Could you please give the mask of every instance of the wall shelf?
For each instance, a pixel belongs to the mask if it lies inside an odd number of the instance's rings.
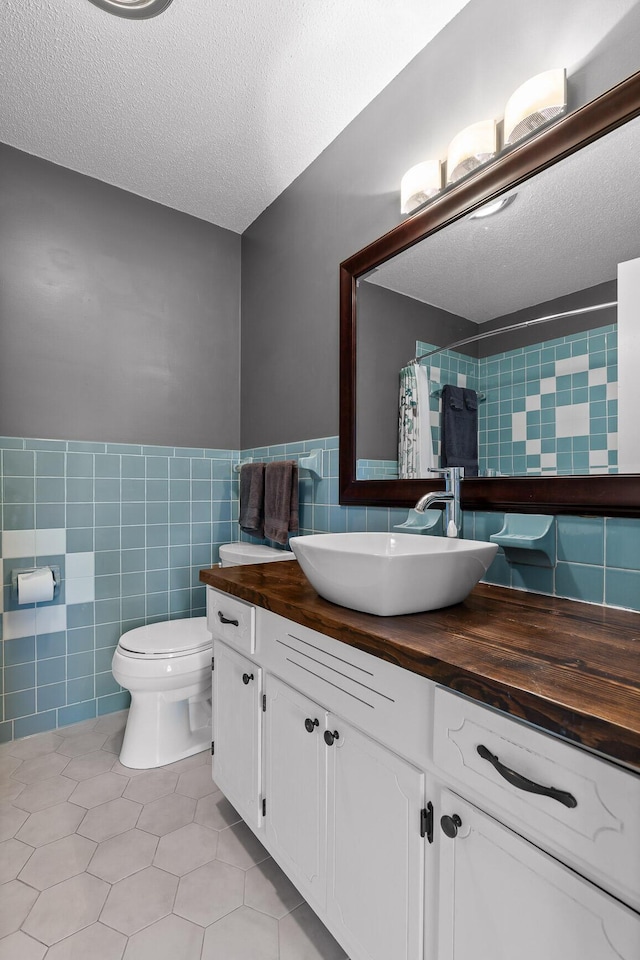
[[[505,514],[504,525],[500,531],[490,536],[490,540],[502,547],[508,561],[512,563],[548,567],[556,567],[556,557],[555,517],[542,515]]]
[[[439,510],[427,510],[423,513],[420,513],[414,509],[410,509],[406,520],[402,523],[394,525],[392,529],[407,533],[420,534],[434,532],[438,534],[442,534],[442,512]]]

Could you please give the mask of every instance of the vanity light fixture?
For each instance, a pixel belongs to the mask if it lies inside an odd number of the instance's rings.
[[[492,119],[475,123],[464,129],[454,137],[449,146],[447,158],[447,183],[452,184],[495,156],[497,147],[496,140],[496,122]]]
[[[411,213],[428,200],[435,196],[442,188],[442,173],[440,160],[428,160],[411,167],[404,175],[401,182],[401,213]]]
[[[506,104],[503,125],[503,145],[498,149],[497,125],[495,120],[480,121],[469,126],[457,134],[450,143],[446,164],[446,183],[443,182],[443,162],[432,160],[417,164],[406,172],[401,182],[401,213],[410,215],[442,191],[493,158],[500,152],[535,132],[541,127],[560,117],[567,109],[567,81],[565,68],[557,68],[540,73],[523,83],[511,96]],[[478,213],[477,217],[486,216],[500,208]]]
[[[566,72],[564,67],[547,71],[530,78],[513,93],[506,104],[504,119],[504,145],[509,146],[535,132],[538,128],[561,115],[564,111],[567,103]]]
[[[476,219],[481,219],[495,214],[502,210],[513,202],[517,195],[515,192],[509,195],[501,197],[482,206],[469,215],[467,219],[471,220]]]
[[[148,19],[156,16],[163,12],[170,4],[173,0],[89,0],[95,5],[101,9],[120,17],[132,19]]]

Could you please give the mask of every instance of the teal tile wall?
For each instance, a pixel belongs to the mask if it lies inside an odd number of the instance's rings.
[[[615,324],[493,355],[477,360],[453,351],[444,351],[428,359],[429,376],[434,393],[445,383],[471,387],[481,393],[478,425],[481,475],[567,475],[591,473],[616,473],[618,468],[617,415],[617,328]],[[431,426],[435,452],[439,456],[440,434],[438,397],[431,396]],[[416,356],[421,356],[436,347],[417,341]],[[370,461],[368,470],[371,477],[377,467]]]
[[[478,380],[487,400],[479,408],[479,444],[482,455],[481,471],[511,475],[538,474],[563,475],[617,472],[618,456],[617,429],[617,326],[610,325],[484,358],[478,361]]]
[[[148,622],[205,614],[205,587],[199,583],[199,570],[218,560],[219,545],[236,539],[238,504],[232,469],[239,451],[9,438],[0,438],[2,598],[1,611],[3,680],[0,740],[23,736],[123,708],[129,697],[114,681],[109,664],[120,633]],[[12,569],[52,564],[60,567],[61,587],[52,602],[19,606],[10,582]]]
[[[337,436],[246,450],[208,450],[0,438],[0,457],[3,496],[1,542],[3,586],[2,611],[0,740],[19,737],[122,708],[129,696],[114,683],[110,668],[112,654],[122,631],[145,623],[205,613],[204,589],[198,578],[200,569],[218,561],[219,545],[241,538],[238,526],[238,474],[233,469],[240,459],[268,460],[298,458],[317,448],[322,450],[322,477],[300,472],[300,534],[353,531],[387,531],[406,519],[406,509],[339,506]],[[510,564],[500,551],[486,580],[517,589],[640,610],[640,519],[557,517],[557,565],[554,570]],[[10,585],[11,569],[35,564],[55,564],[61,568],[61,592],[51,603],[17,607]],[[486,540],[504,524],[501,513],[467,512],[464,516],[463,536]]]

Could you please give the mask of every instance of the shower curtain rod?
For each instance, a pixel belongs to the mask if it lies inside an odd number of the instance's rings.
[[[538,324],[545,323],[550,321],[579,315],[584,313],[593,312],[616,306],[618,300],[594,305],[524,321],[505,327],[485,332],[435,349],[426,354],[413,358],[409,363],[421,362],[438,353],[485,339],[501,334],[519,330]]]

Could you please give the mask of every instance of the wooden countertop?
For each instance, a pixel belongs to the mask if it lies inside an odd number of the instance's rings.
[[[442,610],[396,617],[380,617],[351,610],[321,599],[303,574],[296,560],[286,562],[201,570],[200,581],[433,680],[438,683],[601,752],[640,769],[640,614],[621,610],[480,584],[463,603]]]

